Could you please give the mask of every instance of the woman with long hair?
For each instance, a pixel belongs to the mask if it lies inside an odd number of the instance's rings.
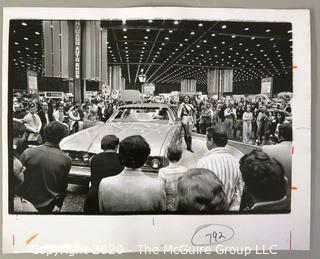
[[[184,138],[187,146],[187,150],[191,152],[193,152],[192,147],[192,138],[191,136],[193,124],[193,120],[195,109],[191,103],[190,102],[190,98],[189,96],[185,96],[183,101],[180,106],[178,112],[178,117],[181,121],[184,132]]]
[[[284,112],[276,112],[275,114],[275,118],[273,119],[271,129],[272,127],[272,136],[275,142],[279,142],[279,126],[285,124],[290,123],[286,120]]]
[[[253,113],[252,113],[250,105],[247,105],[246,110],[243,114],[242,121],[243,119],[243,142],[245,143],[249,143],[250,138],[252,133],[252,127]]]

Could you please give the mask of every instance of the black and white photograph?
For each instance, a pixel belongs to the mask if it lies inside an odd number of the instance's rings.
[[[9,142],[13,148],[12,186],[13,212],[63,213],[74,212],[87,214],[114,213],[193,213],[264,212],[277,213],[290,211],[292,130],[292,28],[290,23],[276,23],[150,19],[146,20],[104,20],[100,21],[10,20],[9,63],[9,96],[12,109],[12,135]]]
[[[252,19],[184,18],[149,16],[147,12],[145,18],[117,17],[92,19],[73,17],[66,19],[15,18],[8,21],[7,90],[7,145],[8,151],[7,214],[29,216],[35,220],[40,215],[52,215],[56,217],[80,216],[84,221],[95,215],[103,220],[110,216],[115,220],[120,216],[177,216],[216,215],[220,217],[252,215],[291,215],[294,193],[300,191],[299,179],[293,177],[293,154],[297,151],[295,127],[308,110],[308,104],[298,110],[295,80],[299,79],[300,87],[304,87],[302,79],[295,74],[302,64],[294,62],[294,36],[293,23],[289,20]]]

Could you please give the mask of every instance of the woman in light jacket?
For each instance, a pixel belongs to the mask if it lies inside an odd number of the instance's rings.
[[[253,114],[249,105],[248,105],[245,112],[243,114],[243,141],[244,143],[248,143],[250,139],[250,137],[252,133],[252,126]]]

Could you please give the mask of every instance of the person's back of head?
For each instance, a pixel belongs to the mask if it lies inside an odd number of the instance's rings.
[[[282,198],[286,195],[286,188],[287,190],[286,181],[284,175],[284,170],[280,163],[274,159],[270,158],[267,154],[259,150],[255,150],[245,155],[240,159],[240,169],[244,181],[250,194],[258,200],[263,201],[273,201],[278,200]]]
[[[286,123],[279,125],[279,136],[280,140],[288,141],[292,141],[292,128],[291,124],[287,123]]]
[[[221,126],[214,126],[216,127],[211,127],[207,129],[207,135],[206,133],[207,138],[207,145],[209,150],[210,148],[210,143],[208,143],[209,140],[209,142],[213,142],[212,144],[219,147],[224,147],[227,145],[228,141],[228,140],[225,128]]]
[[[13,129],[12,127],[13,131],[12,130],[13,134],[13,138],[18,138],[22,137],[25,132],[27,131],[27,129],[24,125],[23,123],[17,121],[13,121]]]
[[[167,156],[170,162],[177,162],[181,159],[182,155],[182,149],[180,145],[170,145],[167,150]]]
[[[64,125],[59,122],[55,121],[53,121],[46,125],[43,130],[44,138],[44,140],[53,144],[59,144],[61,140],[65,137],[66,133],[66,129]]]
[[[102,138],[101,143],[101,149],[104,150],[108,150],[112,149],[116,150],[118,148],[119,142],[119,138],[114,135],[106,135]]]
[[[150,153],[150,147],[146,140],[141,136],[139,135],[133,135],[135,136],[130,136],[124,139],[120,142],[119,151],[120,160],[125,167],[136,169],[137,168],[141,168],[145,163]]]
[[[199,168],[195,168],[187,171],[184,175],[179,178],[177,187],[178,197],[178,210],[188,212],[215,212],[228,210],[228,204],[227,197],[224,191],[224,187],[222,183],[215,174],[211,171],[207,169]]]

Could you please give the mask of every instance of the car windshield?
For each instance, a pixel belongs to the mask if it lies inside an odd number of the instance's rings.
[[[116,115],[112,121],[115,122],[115,121],[122,122],[153,122],[162,123],[164,124],[169,123],[169,116],[168,111],[166,108],[154,107],[148,107],[144,108],[136,107],[131,107],[129,108],[121,108],[118,110]]]

